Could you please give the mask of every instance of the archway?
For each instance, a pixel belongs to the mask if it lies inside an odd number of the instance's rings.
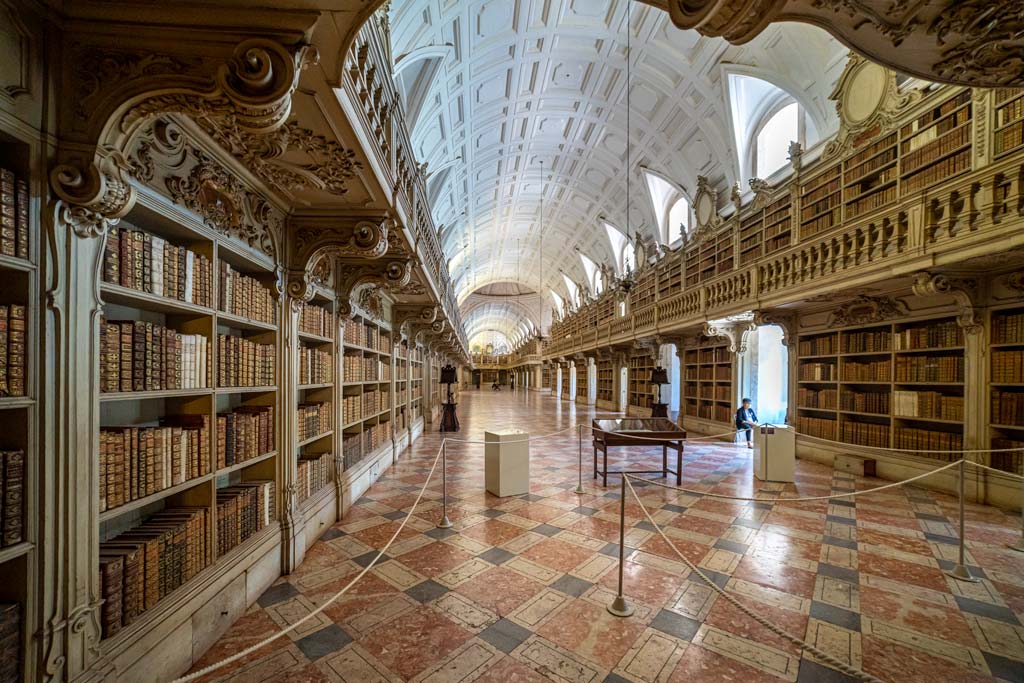
[[[741,395],[733,398],[737,406],[740,399],[746,397],[751,398],[760,423],[785,424],[788,412],[789,381],[788,362],[788,351],[782,342],[783,338],[783,329],[777,325],[763,325],[750,332],[747,338],[747,348],[740,360],[742,366],[741,381],[739,387]]]

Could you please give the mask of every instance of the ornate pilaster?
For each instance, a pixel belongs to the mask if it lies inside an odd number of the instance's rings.
[[[787,351],[787,424],[795,425],[798,394],[798,355],[797,332],[797,317],[795,313],[784,311],[757,311],[754,316],[754,322],[755,326],[776,325],[782,329],[782,343]]]
[[[283,457],[279,458],[279,472],[283,493],[281,521],[282,535],[282,573],[289,573],[301,565],[305,552],[305,519],[298,506],[297,489],[297,451],[293,445],[297,443],[298,371],[299,342],[298,335],[298,321],[302,303],[308,299],[294,296],[290,293],[283,293],[280,297],[280,332],[281,336],[279,366],[283,370],[278,384],[280,412],[280,435]],[[307,297],[312,298],[312,290],[308,289]],[[289,281],[289,292],[293,289]]]

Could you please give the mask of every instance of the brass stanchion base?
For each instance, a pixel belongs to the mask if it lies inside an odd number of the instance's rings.
[[[446,514],[441,519],[436,526],[439,528],[445,529],[453,527],[453,523],[450,520]]]
[[[574,493],[579,494],[581,495],[586,493],[585,489],[583,488],[582,484],[578,484],[574,491]]]
[[[979,583],[981,579],[972,575],[966,566],[958,564],[953,569],[943,572],[947,575],[957,580],[974,583]]]
[[[628,617],[633,615],[635,609],[626,600],[623,596],[617,596],[607,608],[608,612],[617,617]]]

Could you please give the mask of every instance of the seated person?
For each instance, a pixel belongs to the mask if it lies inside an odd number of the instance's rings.
[[[752,408],[752,403],[750,398],[743,398],[741,407],[737,410],[735,420],[735,425],[738,430],[745,432],[748,449],[753,447],[752,439],[753,427],[758,426],[757,417],[755,412]]]

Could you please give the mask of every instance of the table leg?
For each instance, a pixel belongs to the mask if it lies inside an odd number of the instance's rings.
[[[593,478],[596,479],[598,478],[598,450],[595,444],[593,451]]]
[[[607,445],[603,450],[603,487],[607,487],[608,466]]]
[[[676,472],[677,486],[681,486],[682,480],[683,454],[683,443],[681,440],[678,445],[677,456],[677,467]]]
[[[667,478],[667,444],[663,443],[662,445],[663,449],[663,478]]]

